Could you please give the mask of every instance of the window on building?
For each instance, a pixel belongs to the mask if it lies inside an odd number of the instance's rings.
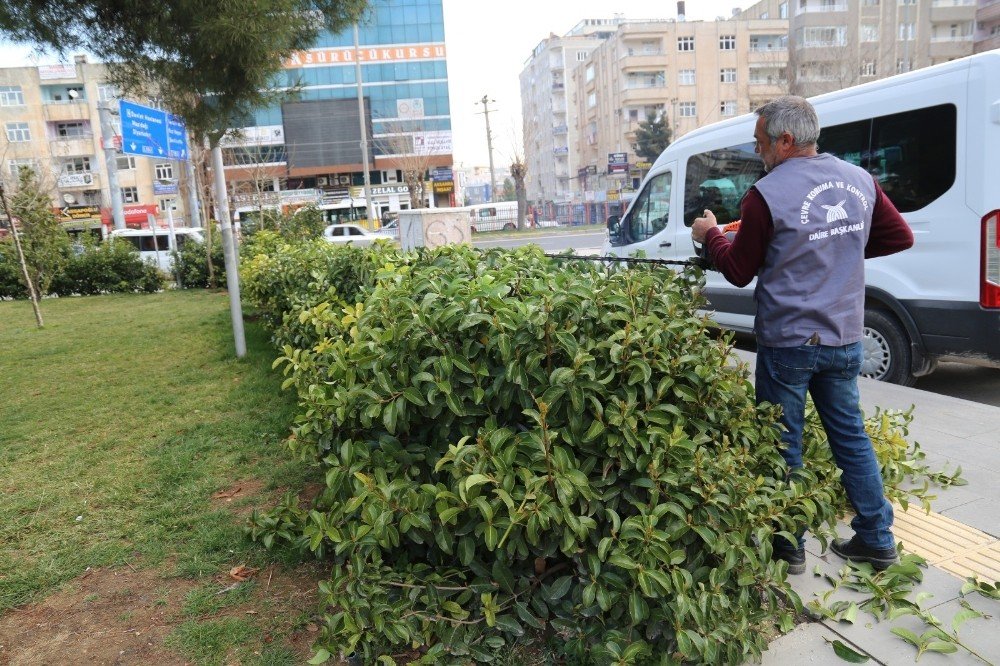
[[[916,4],[916,0],[900,0],[900,5],[914,5]]]
[[[109,84],[98,84],[98,97],[100,101],[113,101],[120,98],[120,93],[116,86]]]
[[[585,82],[589,83],[593,81],[595,76],[595,72],[593,64],[586,66],[585,75]]]
[[[178,211],[177,198],[169,197],[171,198],[158,198],[158,204],[160,211]]]
[[[0,106],[24,106],[24,100],[23,92],[20,86],[0,86]]]
[[[725,83],[735,83],[737,79],[736,68],[722,68],[720,71],[720,82]]]
[[[783,2],[778,5],[778,13],[780,19],[788,19],[788,2]]]
[[[915,29],[915,24],[911,22],[909,23],[899,23],[899,40],[904,41],[909,41],[914,39]]]
[[[596,107],[597,103],[596,96],[596,92],[590,92],[587,97],[587,109]]]
[[[18,142],[27,142],[31,141],[30,130],[29,126],[27,122],[12,122],[6,124],[6,132],[8,141],[13,143]]]
[[[582,62],[586,61],[588,56],[587,52],[582,51],[578,51],[576,54],[576,61],[578,62]]]
[[[82,121],[73,121],[69,122],[60,122],[55,124],[56,136],[59,138],[76,138],[88,136],[90,135],[88,124]]]
[[[691,101],[689,102],[680,102],[679,107],[679,113],[680,117],[696,117],[696,102]]]
[[[137,187],[133,186],[120,187],[121,190],[123,203],[128,204],[138,203],[139,199],[138,194]]]
[[[719,39],[719,46],[720,50],[736,50],[736,35],[722,35]]]
[[[880,0],[863,0],[862,2],[863,6],[879,6],[880,4]]]
[[[687,52],[694,51],[694,36],[687,36],[683,37],[677,37],[678,51]]]
[[[679,72],[679,85],[695,85],[695,69],[680,69]]]
[[[860,73],[862,77],[872,77],[876,76],[877,67],[876,66],[876,62],[872,61],[867,61],[862,64],[861,68]]]
[[[815,26],[802,28],[800,44],[805,47],[815,47],[844,46],[846,43],[846,28],[842,26]]]
[[[875,42],[879,41],[879,24],[862,24],[860,27],[861,42]]]
[[[897,62],[896,69],[897,73],[903,73],[911,71],[911,62],[907,59],[898,59]]]
[[[33,170],[37,168],[34,159],[28,158],[21,158],[19,159],[14,159],[8,160],[8,166],[10,174],[14,177],[18,177],[22,168],[29,168]]]
[[[83,173],[87,173],[91,172],[91,162],[90,157],[72,157],[65,160],[62,165],[62,172],[66,174]]]
[[[762,12],[760,16],[760,20],[765,20],[769,19],[769,12],[765,11],[766,12]]]
[[[735,116],[737,113],[737,102],[733,100],[731,101],[722,101],[720,104],[720,115],[724,117]]]
[[[123,156],[117,156],[116,161],[118,170],[131,170],[136,168],[135,157],[130,155]]]
[[[632,122],[639,122],[639,109],[629,109],[628,113],[629,121]]]
[[[154,168],[155,172],[155,178],[159,180],[173,180],[173,164],[168,162],[166,163],[157,163]]]

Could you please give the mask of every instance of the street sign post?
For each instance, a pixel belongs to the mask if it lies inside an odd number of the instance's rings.
[[[182,119],[159,109],[144,106],[123,100],[119,100],[119,109],[122,129],[121,142],[122,153],[148,157],[181,160],[188,160],[188,152],[185,126]]]

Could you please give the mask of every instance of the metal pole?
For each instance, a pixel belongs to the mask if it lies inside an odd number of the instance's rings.
[[[110,195],[114,229],[125,230],[125,223],[122,197],[118,179],[117,158],[117,151],[114,144],[114,126],[111,118],[112,110],[107,103],[100,103],[98,107],[99,117],[102,130],[102,145],[104,152]]]
[[[220,146],[215,146],[212,150],[212,164],[215,186],[215,197],[218,209],[220,227],[225,261],[227,288],[229,295],[231,315],[236,353],[238,359],[246,355],[246,346],[241,306],[238,267],[238,260],[227,198],[222,151]]]
[[[375,218],[373,211],[373,203],[370,196],[371,186],[369,168],[368,140],[363,91],[362,70],[360,61],[359,40],[359,28],[356,22],[353,27],[354,39],[354,54],[358,105],[361,140],[360,146],[362,154],[364,183],[364,194],[367,210],[367,218],[370,225]]]
[[[492,136],[490,128],[488,103],[496,100],[489,100],[488,95],[484,95],[481,101],[484,107],[484,111],[489,157],[489,164],[491,180],[491,203],[497,201],[496,186],[496,181],[493,156],[492,141]]]
[[[188,206],[190,225],[192,227],[199,228],[202,226],[199,206],[197,181],[192,156],[189,148],[188,154],[188,158],[185,162],[186,176],[188,183]],[[190,146],[190,140],[188,139],[188,146]]]

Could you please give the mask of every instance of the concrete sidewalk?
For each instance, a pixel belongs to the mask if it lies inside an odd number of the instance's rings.
[[[934,596],[922,603],[950,630],[952,617],[961,609],[961,588],[967,575],[975,575],[989,584],[1000,580],[1000,408],[865,379],[859,381],[864,411],[870,415],[876,408],[905,410],[915,406],[908,439],[919,443],[932,469],[953,471],[959,464],[968,485],[940,491],[929,516],[917,505],[904,512],[898,506],[894,533],[908,551],[918,553],[929,561],[922,584],[914,587],[914,593],[927,592]],[[912,616],[881,622],[862,611],[854,624],[830,621],[809,621],[772,643],[762,659],[765,666],[844,664],[828,643],[837,639],[870,657],[870,664],[902,665],[915,663],[916,649],[889,631],[900,626],[920,634],[930,628]],[[958,629],[961,640],[995,664],[1000,665],[1000,603],[973,593],[963,599],[991,618],[968,620]],[[789,579],[805,604],[831,588],[823,576],[814,575],[814,568],[835,577],[845,562],[832,553],[824,555],[817,539],[807,537],[807,573]],[[929,665],[984,664],[962,649],[953,654],[924,653],[919,663]],[[862,594],[839,589],[834,599],[863,600]],[[737,350],[736,355],[753,367],[756,355]],[[837,528],[841,535],[848,538],[853,531],[844,523]]]

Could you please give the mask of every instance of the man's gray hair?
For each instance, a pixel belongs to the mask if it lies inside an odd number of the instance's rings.
[[[794,146],[800,146],[816,144],[820,134],[820,128],[818,118],[814,108],[809,101],[802,97],[789,95],[778,98],[762,106],[755,111],[756,115],[765,119],[764,129],[766,133],[772,140],[776,140],[785,132],[791,134],[794,139]]]

